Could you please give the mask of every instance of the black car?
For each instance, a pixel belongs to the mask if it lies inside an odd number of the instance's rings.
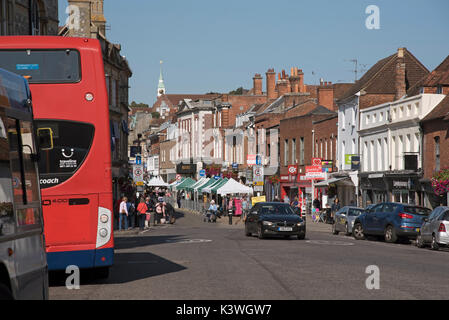
[[[245,223],[245,232],[246,236],[252,236],[252,234],[257,234],[260,239],[262,239],[269,235],[280,235],[288,238],[291,236],[296,236],[301,240],[305,239],[306,231],[306,222],[300,215],[296,214],[288,204],[276,202],[262,202],[256,204],[250,211],[247,216]]]

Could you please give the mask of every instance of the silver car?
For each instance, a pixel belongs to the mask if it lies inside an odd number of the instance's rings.
[[[355,220],[358,216],[364,212],[364,209],[350,206],[346,206],[337,211],[334,218],[334,223],[332,226],[332,233],[335,235],[339,234],[339,232],[345,232],[346,235],[351,235]]]
[[[449,207],[442,206],[437,208],[427,217],[423,219],[423,223],[416,241],[417,246],[421,248],[425,247],[429,244],[432,250],[438,250],[442,246],[449,246]]]

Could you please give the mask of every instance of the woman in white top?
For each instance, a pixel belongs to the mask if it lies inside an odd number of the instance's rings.
[[[127,201],[128,201],[127,197],[123,197],[121,204],[120,202],[119,213],[119,231],[122,230],[122,220],[126,221],[125,222],[125,230],[129,229],[128,228],[128,218]]]

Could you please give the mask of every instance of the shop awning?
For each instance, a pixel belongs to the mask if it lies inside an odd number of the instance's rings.
[[[220,180],[216,180],[212,178],[210,178],[210,180],[206,183],[202,185],[195,189],[198,193],[202,193],[202,192],[204,189],[209,187],[213,185],[219,181]]]
[[[318,183],[313,186],[318,187],[327,187],[332,184],[335,184],[342,181],[350,179],[350,177],[344,177],[342,178],[332,178]]]
[[[202,178],[195,183],[194,184],[187,187],[186,188],[185,190],[188,191],[193,191],[195,187],[199,186],[199,185],[203,184],[206,179],[207,178]]]
[[[198,192],[199,189],[205,186],[207,186],[211,179],[212,178],[206,178],[199,184],[197,184],[194,186],[192,188],[194,192]]]
[[[221,185],[225,180],[227,181],[227,179],[219,179],[220,180],[214,181],[216,182],[212,184],[207,187],[202,189],[202,193],[209,193],[213,192],[211,190],[217,186]]]
[[[190,178],[188,178],[186,179],[178,185],[176,186],[175,187],[176,190],[184,190],[188,187],[196,183],[196,181]]]
[[[221,181],[221,182],[215,185],[211,189],[211,193],[217,193],[217,190],[226,184],[229,180],[226,178],[222,180]]]
[[[172,189],[177,185],[178,185],[183,182],[186,178],[183,178],[179,181],[175,181],[168,186]]]

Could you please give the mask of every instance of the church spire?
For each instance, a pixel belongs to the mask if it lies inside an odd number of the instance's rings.
[[[167,92],[166,91],[166,90],[163,78],[162,70],[162,66],[163,62],[161,59],[160,64],[160,74],[158,87],[158,91],[157,96],[159,97]]]

